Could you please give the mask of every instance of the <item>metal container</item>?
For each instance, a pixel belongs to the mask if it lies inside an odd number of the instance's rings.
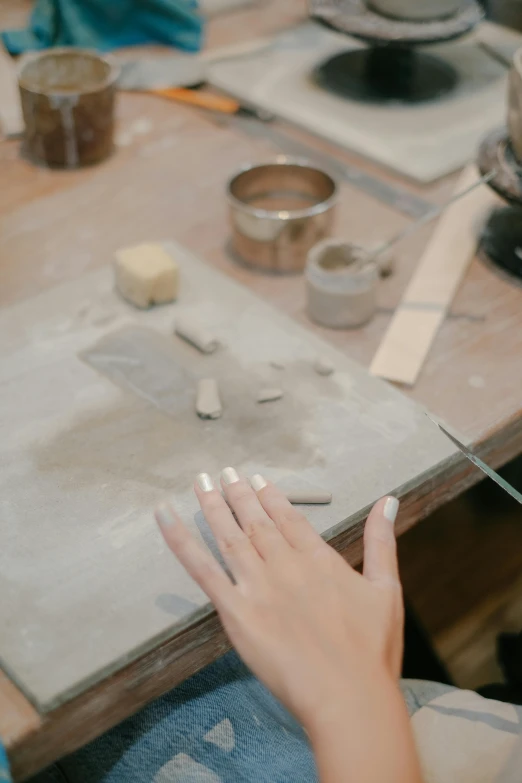
[[[516,51],[513,59],[513,63],[509,73],[508,92],[508,110],[507,119],[508,131],[511,142],[511,145],[517,159],[518,163],[522,165],[522,47]]]
[[[337,197],[337,187],[335,181],[325,172],[313,166],[306,160],[279,156],[273,162],[245,167],[229,181],[227,190],[232,230],[232,246],[235,253],[245,264],[259,269],[285,273],[300,272],[304,269],[308,251],[320,240],[329,235],[332,225]]]
[[[36,53],[24,57],[19,69],[19,84],[25,127],[25,150],[30,158],[45,165],[72,168],[97,162],[105,158],[112,152],[113,142],[115,87],[120,69],[108,58],[87,50],[64,47]]]

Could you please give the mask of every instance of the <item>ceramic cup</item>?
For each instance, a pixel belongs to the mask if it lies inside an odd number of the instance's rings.
[[[522,166],[522,47],[514,55],[512,67],[509,74],[508,89],[508,113],[507,118],[508,130],[513,150],[518,161]]]
[[[367,5],[373,10],[383,15],[396,19],[421,22],[447,18],[459,12],[465,4],[462,0],[368,0]]]
[[[91,164],[106,158],[112,152],[116,82],[120,69],[109,57],[87,50],[64,47],[29,54],[23,58],[19,67],[19,86],[25,126],[25,150],[31,159],[45,165],[70,168]]]
[[[307,301],[307,314],[312,321],[323,326],[336,329],[355,328],[367,323],[376,312],[379,274],[377,263],[371,261],[365,262],[365,253],[351,243],[335,239],[326,239],[314,246],[308,254],[305,276]]]

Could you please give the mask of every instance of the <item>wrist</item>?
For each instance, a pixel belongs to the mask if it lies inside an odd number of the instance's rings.
[[[359,666],[351,673],[349,669],[338,676],[329,685],[325,685],[320,702],[307,712],[301,721],[313,745],[315,740],[320,741],[322,737],[340,726],[359,720],[361,716],[378,711],[383,699],[398,697],[402,700],[398,689],[397,680],[383,667],[377,667],[367,668],[363,673]]]
[[[376,667],[372,673],[366,672],[362,677],[361,668],[357,667],[355,677],[338,684],[336,691],[325,695],[324,703],[307,722],[304,727],[307,732],[317,761],[320,780],[326,783],[336,780],[356,780],[379,781],[386,780],[390,783],[421,783],[422,777],[407,709],[395,677],[387,669]]]

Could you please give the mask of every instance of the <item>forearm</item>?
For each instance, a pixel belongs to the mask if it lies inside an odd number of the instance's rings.
[[[307,728],[315,754],[321,783],[418,783],[422,781],[421,773],[408,714],[398,686],[391,677],[382,672],[348,685],[343,698],[341,683],[332,704],[310,721]]]

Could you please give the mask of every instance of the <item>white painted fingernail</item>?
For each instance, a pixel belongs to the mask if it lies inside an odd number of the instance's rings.
[[[388,497],[384,505],[383,513],[386,519],[388,519],[391,523],[395,522],[398,512],[399,506],[399,502],[397,498],[393,497]]]
[[[158,507],[155,511],[155,517],[159,525],[164,528],[173,526],[177,521],[176,516],[170,506],[165,504]]]
[[[268,485],[263,476],[259,474],[254,474],[251,478],[250,482],[253,489],[257,492],[261,490]]]
[[[228,467],[222,470],[221,476],[223,480],[227,485],[235,483],[239,480],[239,476],[236,470],[232,467]]]
[[[200,473],[197,477],[196,481],[198,485],[203,492],[209,492],[214,489],[214,485],[212,480],[209,474],[205,473]]]

